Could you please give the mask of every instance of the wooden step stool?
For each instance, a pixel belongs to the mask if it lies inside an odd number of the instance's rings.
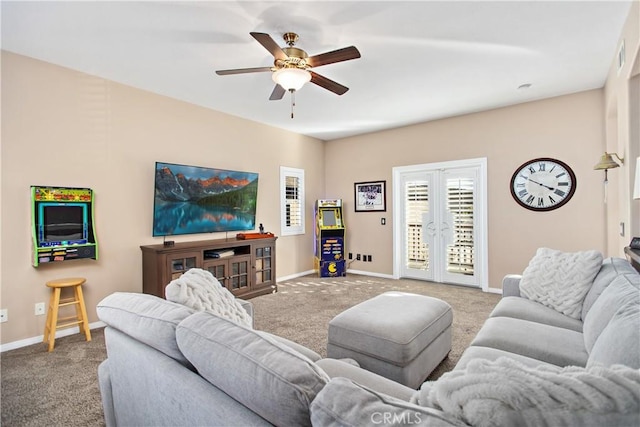
[[[91,341],[91,337],[82,290],[82,286],[86,280],[85,278],[65,278],[48,281],[45,285],[52,289],[47,316],[43,342],[48,342],[48,352],[53,351],[55,342],[55,334],[58,329],[79,325],[80,332],[84,332],[87,341]],[[64,306],[75,305],[76,315],[58,319],[59,308]],[[61,288],[73,287],[75,296],[61,300]],[[67,322],[59,324],[57,322]],[[66,321],[73,320],[69,322]]]

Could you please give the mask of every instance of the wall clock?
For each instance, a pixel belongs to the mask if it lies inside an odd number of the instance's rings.
[[[526,162],[516,169],[511,179],[510,191],[516,202],[525,208],[535,211],[548,211],[556,209],[567,203],[575,193],[577,183],[575,174],[569,166],[563,162],[552,158],[538,158]]]

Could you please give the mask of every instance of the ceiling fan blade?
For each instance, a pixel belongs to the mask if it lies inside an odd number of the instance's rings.
[[[348,47],[320,54],[309,57],[306,61],[308,65],[312,67],[316,67],[333,63],[345,61],[360,58],[361,55],[357,48],[353,46]]]
[[[249,73],[262,72],[271,71],[271,67],[254,67],[254,68],[232,69],[222,70],[218,70],[217,69],[216,74],[221,75],[227,75],[238,74]]]
[[[286,92],[286,89],[281,86],[282,85],[276,84],[269,98],[269,100],[281,100]]]
[[[278,44],[272,39],[270,35],[263,33],[251,32],[250,35],[254,37],[257,41],[271,53],[275,59],[286,60],[288,57]]]
[[[338,95],[342,95],[350,89],[336,82],[318,74],[310,70],[311,76],[311,82],[328,90]]]

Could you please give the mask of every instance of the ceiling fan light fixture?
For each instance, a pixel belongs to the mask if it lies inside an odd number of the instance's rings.
[[[306,70],[298,68],[281,68],[273,73],[272,76],[273,81],[289,91],[294,90],[298,90],[304,86],[304,84],[311,80],[311,73]]]

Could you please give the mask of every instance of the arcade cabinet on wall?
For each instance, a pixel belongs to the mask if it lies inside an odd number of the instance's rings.
[[[320,277],[331,277],[346,276],[345,250],[344,246],[345,226],[343,221],[342,208],[342,202],[339,198],[330,200],[317,200],[315,208],[316,227],[315,228],[315,256],[314,263]]]
[[[85,188],[68,188],[31,186],[32,212],[33,266],[37,268],[38,264],[86,258],[97,259],[98,255],[97,242],[94,226],[93,209],[93,193],[91,189]]]

